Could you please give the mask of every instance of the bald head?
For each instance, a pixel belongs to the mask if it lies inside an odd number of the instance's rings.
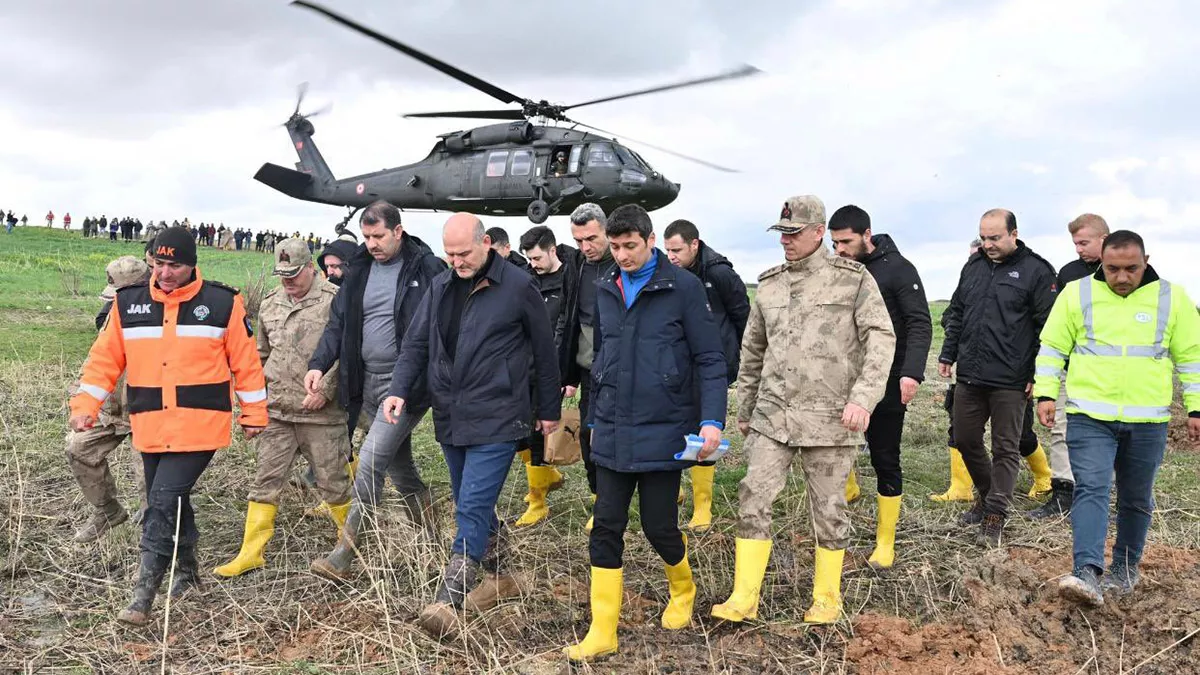
[[[471,278],[486,264],[491,242],[480,219],[473,214],[465,213],[456,213],[447,220],[443,229],[443,244],[447,260],[460,278]]]

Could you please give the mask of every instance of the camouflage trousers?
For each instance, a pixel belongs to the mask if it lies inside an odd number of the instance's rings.
[[[747,472],[739,485],[739,538],[766,539],[771,538],[772,510],[775,499],[784,487],[792,463],[798,451],[806,483],[813,532],[817,546],[832,550],[846,549],[849,542],[849,519],[845,494],[845,486],[858,449],[853,446],[789,446],[752,431],[746,441]]]
[[[103,509],[118,499],[115,482],[108,460],[109,456],[131,434],[130,427],[126,424],[118,422],[110,424],[98,424],[91,429],[81,432],[71,432],[67,435],[65,453],[70,470],[75,477],[86,500],[97,509]],[[144,502],[146,493],[142,461],[140,455],[131,462],[138,485],[139,498]]]
[[[270,418],[267,427],[253,440],[258,456],[255,482],[248,501],[278,505],[280,494],[288,481],[297,453],[302,454],[314,470],[317,489],[323,501],[332,504],[344,504],[350,500],[350,483],[347,471],[347,460],[350,448],[345,424],[325,425],[288,422]]]

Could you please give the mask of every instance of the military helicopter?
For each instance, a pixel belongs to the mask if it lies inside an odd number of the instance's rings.
[[[360,208],[383,198],[403,210],[449,210],[501,216],[524,216],[537,225],[553,214],[568,212],[583,202],[596,202],[606,209],[634,202],[651,211],[673,203],[681,187],[651,167],[638,153],[617,141],[612,133],[569,119],[565,113],[574,108],[751,75],[762,71],[747,65],[718,74],[567,105],[520,97],[308,0],[294,0],[291,4],[306,8],[397,50],[504,103],[519,104],[520,108],[405,114],[406,118],[458,118],[507,120],[501,123],[443,134],[425,158],[415,163],[341,179],[335,177],[313,141],[315,130],[309,118],[322,112],[303,114],[299,111],[308,87],[300,86],[295,109],[285,124],[300,160],[292,169],[264,162],[253,178],[295,199],[349,207],[342,228]],[[646,143],[641,144],[724,172],[734,170]]]

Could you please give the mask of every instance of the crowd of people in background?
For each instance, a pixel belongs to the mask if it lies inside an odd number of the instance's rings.
[[[163,220],[148,219],[144,225],[140,219],[127,216],[109,218],[104,214],[98,217],[90,216],[84,218],[81,224],[82,235],[86,238],[98,238],[107,236],[110,241],[118,242],[150,241],[160,232],[170,227],[186,227],[197,245],[229,250],[274,253],[276,242],[289,238],[288,234],[271,230],[255,232],[244,227],[230,228],[221,223],[204,223],[192,224],[187,216],[181,221],[176,219],[169,225]],[[17,225],[28,226],[28,217],[24,214],[18,219],[13,211],[0,208],[0,218],[9,234]],[[309,232],[305,237],[297,231],[289,236],[304,241],[312,254],[329,242]],[[60,221],[64,230],[71,230],[72,216],[67,211]],[[52,228],[57,217],[51,209],[45,216],[46,228]]]

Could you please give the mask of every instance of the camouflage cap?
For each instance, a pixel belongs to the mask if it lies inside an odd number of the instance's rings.
[[[111,300],[115,298],[117,289],[140,282],[149,277],[151,271],[149,266],[144,260],[134,256],[126,256],[118,257],[106,266],[107,285],[99,296],[105,300]]]
[[[288,238],[275,245],[275,263],[273,274],[286,278],[293,278],[306,266],[312,261],[312,255],[307,243],[303,240],[298,238]]]
[[[797,234],[809,225],[826,223],[825,206],[819,198],[813,195],[792,196],[786,200],[781,211],[779,221],[768,228],[768,231],[774,230],[787,234]]]

